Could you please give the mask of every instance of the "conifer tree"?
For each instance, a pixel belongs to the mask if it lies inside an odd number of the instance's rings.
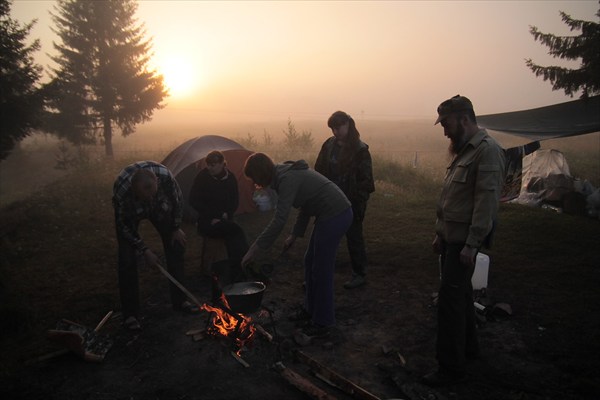
[[[150,39],[145,39],[144,26],[135,19],[138,4],[133,0],[59,0],[51,16],[56,26],[54,30],[62,42],[53,44],[58,53],[53,59],[58,66],[53,71],[53,78],[47,87],[48,95],[52,100],[48,102],[50,114],[47,125],[51,131],[75,143],[90,143],[101,137],[104,142],[106,155],[113,157],[112,139],[114,127],[118,127],[124,136],[133,133],[137,124],[150,120],[155,110],[163,107],[162,101],[167,95],[162,76],[148,66],[152,45]]]
[[[33,53],[40,48],[38,39],[28,46],[26,40],[36,20],[22,26],[19,22],[10,18],[11,1],[5,0],[0,0],[0,160],[5,159],[17,143],[28,135],[37,126],[42,105],[41,93],[37,85],[41,75],[42,68],[33,61]]]
[[[549,80],[553,86],[553,90],[564,90],[565,94],[572,97],[574,93],[581,89],[583,98],[600,93],[600,23],[575,19],[561,11],[560,14],[564,23],[569,26],[571,31],[581,31],[578,36],[559,36],[552,34],[540,32],[536,26],[530,26],[530,32],[536,40],[549,47],[549,54],[556,58],[571,60],[581,59],[580,67],[576,69],[571,69],[559,66],[541,66],[535,63],[530,59],[526,59],[526,65],[535,73],[536,77],[542,76],[544,81]],[[595,15],[600,19],[600,9]]]

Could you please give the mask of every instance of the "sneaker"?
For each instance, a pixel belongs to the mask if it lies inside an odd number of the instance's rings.
[[[325,337],[329,335],[330,333],[330,328],[318,324],[312,323],[306,326],[300,331],[307,336],[312,338],[317,337],[317,338],[321,337]]]
[[[465,382],[467,377],[463,374],[452,374],[439,370],[432,373],[426,375],[421,378],[421,383],[430,387],[438,387],[449,386]]]
[[[351,279],[352,280],[350,280],[344,284],[344,288],[348,289],[352,289],[357,288],[364,285],[366,283],[366,279],[364,276],[358,275],[353,275]]]
[[[311,317],[307,311],[303,308],[299,309],[288,316],[288,320],[291,321],[306,321],[310,319]]]
[[[141,330],[141,326],[138,320],[133,316],[128,316],[123,323],[123,326],[130,330],[134,331],[138,331]]]

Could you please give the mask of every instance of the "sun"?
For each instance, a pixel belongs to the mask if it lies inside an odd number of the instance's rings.
[[[198,81],[196,72],[190,61],[182,57],[176,56],[165,58],[159,67],[160,72],[163,73],[165,85],[169,91],[170,96],[176,98],[182,98],[191,95],[197,87]]]

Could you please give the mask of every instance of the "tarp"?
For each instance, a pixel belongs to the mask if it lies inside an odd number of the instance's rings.
[[[227,164],[227,168],[237,177],[239,193],[239,206],[235,214],[253,212],[257,210],[256,204],[253,200],[254,186],[252,182],[244,176],[243,170],[246,159],[253,153],[234,141],[218,135],[207,135],[190,139],[173,150],[162,162],[174,175],[183,193],[185,205],[184,218],[191,221],[196,220],[196,212],[189,205],[189,194],[194,180],[199,171],[206,166],[205,161],[206,155],[214,150],[219,150],[224,154]]]
[[[600,132],[600,95],[591,97],[539,108],[520,111],[502,113],[477,116],[478,125],[484,128],[507,133],[535,140],[539,140],[580,135],[596,132]]]
[[[515,202],[523,204],[538,205],[546,201],[555,202],[561,202],[564,195],[574,190],[573,181],[568,164],[564,156],[560,151],[550,149],[548,150],[538,150],[524,157],[523,156],[522,177],[522,184],[520,193]]]

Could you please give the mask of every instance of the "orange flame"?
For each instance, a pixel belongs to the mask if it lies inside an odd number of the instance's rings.
[[[207,304],[203,304],[201,309],[213,314],[212,315],[211,326],[207,329],[207,333],[217,336],[221,335],[227,337],[234,335],[235,342],[237,350],[236,353],[240,355],[242,347],[252,341],[256,330],[252,323],[252,319],[242,314],[237,314],[241,319],[240,321],[232,315],[220,308],[211,306]],[[230,309],[230,307],[224,295],[222,293],[220,300],[224,306]]]

